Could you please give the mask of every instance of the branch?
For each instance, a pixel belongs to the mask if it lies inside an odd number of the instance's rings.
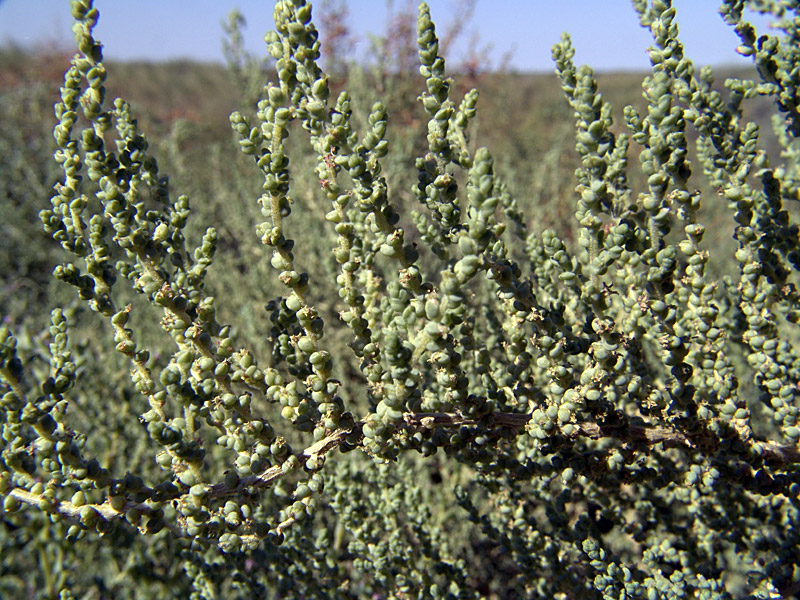
[[[669,427],[617,423],[610,425],[591,422],[575,423],[576,431],[568,438],[588,437],[592,439],[615,438],[621,442],[636,445],[653,445],[661,443],[671,447],[696,450],[704,454],[716,451],[723,441],[741,444],[744,452],[779,467],[800,463],[800,450],[795,446],[755,440],[749,442],[739,437],[721,439],[705,428],[694,434],[688,434]],[[451,413],[406,413],[403,417],[404,426],[411,429],[431,429],[439,427],[455,427],[484,425],[489,421],[496,427],[517,430],[523,429],[531,418],[530,414],[497,412],[478,420]],[[339,429],[295,455],[301,464],[312,458],[318,459],[321,463],[327,453],[337,448],[349,437],[351,443],[357,443],[363,435],[360,431],[364,421],[355,424],[352,429]],[[236,486],[228,487],[223,481],[207,487],[209,496],[216,499],[236,495],[243,489],[250,486],[258,488],[268,487],[279,478],[286,474],[281,465],[276,465],[259,474],[241,478]],[[82,508],[68,501],[53,501],[18,487],[8,493],[23,503],[38,506],[48,512],[58,513],[71,520],[79,520]],[[127,502],[117,511],[108,502],[91,505],[104,520],[111,521],[122,519],[126,510],[132,508],[144,515],[157,510],[146,503]],[[167,501],[189,493],[180,489],[163,500]],[[284,528],[288,522],[278,528]]]
[[[575,423],[576,431],[569,438],[585,437],[596,439],[612,437],[626,443],[652,445],[663,443],[669,446],[691,448],[706,453],[711,449],[717,448],[723,440],[706,429],[701,429],[695,434],[687,434],[671,427],[630,424],[603,425],[593,422]],[[749,442],[735,436],[729,441],[741,443],[750,455],[762,458],[766,462],[782,466],[790,464],[800,463],[800,449],[793,445],[753,440]],[[450,413],[407,413],[404,417],[405,423],[411,427],[431,428],[436,427],[457,427],[481,424],[477,420]],[[485,418],[491,418],[496,426],[517,430],[523,428],[531,418],[531,414],[519,413],[493,413]]]

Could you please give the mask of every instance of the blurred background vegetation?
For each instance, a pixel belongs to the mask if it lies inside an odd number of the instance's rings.
[[[163,174],[169,175],[172,195],[188,194],[194,212],[186,231],[190,246],[197,243],[208,225],[218,228],[219,248],[207,284],[219,301],[217,315],[254,349],[268,354],[268,302],[282,291],[253,227],[261,220],[256,200],[261,193],[259,175],[239,149],[227,120],[232,110],[253,111],[262,85],[274,75],[265,61],[244,52],[236,39],[243,20],[234,14],[224,28],[228,66],[187,62],[153,63],[108,63],[107,99],[122,97],[129,101]],[[33,366],[46,371],[49,310],[63,305],[70,319],[70,338],[80,366],[80,392],[88,397],[78,405],[77,418],[94,419],[93,403],[115,403],[118,422],[109,424],[102,440],[106,465],[117,476],[126,469],[157,472],[151,458],[119,450],[129,436],[124,422],[139,412],[139,403],[124,362],[110,352],[111,331],[101,328],[70,287],[52,279],[53,268],[65,258],[59,246],[43,232],[37,214],[47,203],[58,172],[53,157],[53,105],[72,50],[0,48],[0,317],[12,326]],[[496,159],[496,169],[516,197],[531,231],[553,228],[567,241],[574,244],[575,169],[579,164],[573,138],[573,117],[555,75],[508,73],[501,64],[488,64],[477,42],[474,54],[448,63],[459,96],[474,86],[480,91],[479,111],[472,136],[474,146],[488,146]],[[188,585],[174,550],[163,539],[141,540],[120,535],[119,544],[98,547],[86,542],[68,546],[53,540],[58,534],[40,514],[14,518],[43,520],[38,539],[4,518],[0,524],[0,597],[55,597],[66,577],[82,579],[86,597],[136,597],[148,590],[158,597],[181,597],[181,585]],[[426,115],[417,100],[423,81],[416,71],[415,14],[401,11],[394,14],[384,34],[372,38],[374,60],[370,65],[349,62],[350,39],[343,2],[332,2],[317,17],[335,90],[346,88],[353,98],[354,115],[364,115],[378,98],[388,105],[390,151],[383,168],[406,229],[413,230],[409,212],[417,207],[411,190],[417,179],[413,159],[425,149]],[[338,320],[329,228],[325,226],[326,203],[313,176],[300,177],[292,184],[297,216],[288,226],[297,242],[298,267],[310,273],[314,301],[329,323]],[[710,269],[720,275],[734,268],[730,213],[725,202],[696,179],[703,194],[701,221],[708,225],[707,245],[719,250]],[[505,597],[496,577],[498,571],[515,569],[450,520],[448,531],[454,538],[463,533],[460,552],[477,566],[475,586],[488,596]],[[616,134],[625,130],[622,112],[626,104],[642,107],[642,73],[607,73],[598,75],[601,91],[614,107]],[[300,135],[290,153],[294,172],[311,175],[316,160]],[[778,159],[765,106],[753,101],[746,117],[761,124],[767,151]],[[325,336],[333,355],[349,355],[344,335],[339,341],[332,326]],[[96,573],[67,573],[67,566],[91,559],[101,566]],[[447,42],[464,33],[463,22],[455,22],[452,31],[442,32],[442,54],[448,57]],[[156,351],[160,342],[158,319],[141,324]],[[636,178],[638,149],[632,143],[632,185],[635,193],[643,188]],[[753,78],[754,72],[716,72],[720,88],[727,77]],[[450,476],[429,460],[433,481]],[[144,576],[146,582],[135,593],[127,578]],[[341,380],[361,375],[356,371],[338,374]],[[464,19],[469,19],[469,2],[464,2]]]

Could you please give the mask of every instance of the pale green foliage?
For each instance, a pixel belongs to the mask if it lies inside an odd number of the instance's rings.
[[[380,100],[358,116],[356,99],[344,90],[332,101],[332,83],[318,65],[320,42],[305,0],[278,0],[267,44],[278,78],[255,91],[240,69],[244,99],[259,99],[229,117],[239,145],[261,182],[259,238],[281,292],[265,301],[269,321],[249,313],[239,328],[262,339],[249,340],[218,319],[217,307],[232,299],[214,295],[211,273],[221,234],[209,227],[194,246],[184,233],[192,213],[187,196],[174,196],[125,100],[106,101],[101,45],[91,35],[99,14],[89,0],[72,1],[77,48],[56,106],[55,159],[64,172],[41,219],[45,229],[72,257],[54,275],[75,288],[127,364],[135,394],[80,388],[81,363],[68,344],[65,311],[53,310],[47,374],[24,355],[8,327],[0,329],[2,455],[0,477],[5,519],[58,540],[54,547],[87,561],[101,547],[108,562],[126,548],[157,581],[120,591],[129,598],[166,593],[196,597],[360,597],[723,598],[795,593],[800,574],[788,557],[800,554],[798,387],[798,231],[781,202],[798,199],[798,101],[800,17],[792,6],[758,2],[781,17],[782,36],[757,36],[742,18],[743,2],[726,2],[722,12],[742,38],[741,53],[753,56],[762,81],[728,80],[726,97],[683,54],[673,8],[664,0],[634,2],[643,25],[653,31],[652,72],[643,82],[644,109],[624,108],[626,134],[620,134],[590,68],[575,66],[568,36],[552,49],[557,72],[575,119],[577,241],[569,244],[552,230],[529,232],[522,208],[497,173],[491,152],[469,142],[479,94],[473,89],[457,102],[427,5],[420,6],[417,32],[428,146],[416,160],[415,210],[398,202],[386,176],[391,116]],[[707,264],[716,249],[704,243],[703,203],[728,203],[737,275],[715,281]],[[742,103],[758,95],[775,99],[781,157],[770,157],[760,146],[758,126],[743,119]],[[81,593],[59,557],[50,590]],[[237,44],[238,20],[231,17],[231,61],[245,69]],[[701,170],[718,194],[701,194],[694,171]],[[499,564],[485,565],[481,544],[497,553]],[[161,341],[154,341],[145,321],[161,322]],[[647,186],[632,190],[630,172],[639,172]],[[109,402],[120,408],[109,422],[102,419]]]

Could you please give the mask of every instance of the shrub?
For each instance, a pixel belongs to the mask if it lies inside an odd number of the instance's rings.
[[[743,1],[729,0],[721,8],[758,70],[760,81],[728,79],[725,95],[684,55],[669,1],[634,2],[642,23],[653,32],[652,71],[643,82],[645,109],[625,108],[626,133],[619,132],[589,67],[576,68],[568,36],[552,50],[563,91],[575,115],[577,241],[571,244],[551,230],[530,230],[517,202],[496,172],[490,151],[469,144],[478,95],[473,89],[456,102],[427,6],[421,4],[417,29],[428,143],[413,165],[415,209],[390,187],[383,166],[391,162],[386,105],[377,100],[365,114],[345,90],[333,101],[328,77],[318,66],[320,43],[305,0],[278,0],[268,44],[278,78],[264,87],[256,109],[229,117],[239,145],[262,184],[258,233],[279,287],[259,281],[214,297],[213,261],[221,237],[213,226],[192,243],[189,199],[173,193],[124,99],[106,100],[101,44],[91,34],[99,15],[90,0],[72,1],[78,51],[65,75],[54,133],[61,176],[41,220],[45,229],[73,259],[54,270],[95,314],[99,333],[76,348],[67,341],[72,309],[53,310],[45,365],[33,342],[19,345],[7,324],[0,329],[2,548],[1,591],[9,596],[74,597],[673,598],[788,597],[798,590],[798,437],[798,229],[781,203],[798,200],[800,18],[779,2],[756,3],[778,16],[783,35],[758,36],[742,18]],[[744,102],[760,95],[773,100],[781,157],[771,157],[759,146],[759,128],[741,116]],[[701,203],[726,206],[733,256],[704,242]],[[231,326],[216,313],[250,295],[267,311],[241,310]],[[216,214],[220,227],[242,210],[232,197]],[[700,192],[694,171],[700,169],[717,194]],[[729,276],[714,277],[711,259],[729,266]],[[39,564],[33,584],[23,583],[34,562]]]

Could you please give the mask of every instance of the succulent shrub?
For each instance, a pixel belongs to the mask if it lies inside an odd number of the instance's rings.
[[[201,236],[189,235],[190,200],[172,190],[126,100],[107,98],[102,46],[92,33],[100,13],[90,0],[72,0],[77,48],[55,106],[55,160],[61,172],[40,222],[70,259],[53,271],[95,315],[95,338],[76,348],[67,339],[75,306],[54,309],[45,342],[19,344],[8,323],[0,328],[0,492],[3,498],[1,591],[42,596],[354,598],[676,598],[789,597],[798,591],[800,543],[798,420],[798,230],[784,204],[798,201],[800,20],[795,3],[725,0],[720,13],[741,37],[740,53],[752,57],[758,79],[729,79],[720,91],[709,68],[697,69],[684,54],[671,2],[636,0],[633,7],[654,37],[641,108],[626,107],[618,126],[590,68],[575,65],[569,36],[552,49],[557,73],[575,121],[575,240],[529,226],[538,209],[513,198],[488,149],[470,143],[479,92],[455,96],[427,5],[420,5],[417,32],[427,134],[423,152],[403,169],[416,175],[408,199],[391,186],[383,166],[392,163],[387,106],[334,90],[319,64],[320,41],[305,0],[276,0],[274,29],[265,38],[277,75],[257,92],[257,105],[230,115],[231,127],[261,191],[245,201],[258,206],[259,278],[249,289],[219,287],[210,277],[216,253],[239,244],[209,226]],[[772,101],[779,156],[764,150],[758,126],[743,116],[745,102],[760,97]],[[703,241],[708,205],[722,212],[732,245],[716,247]],[[758,36],[742,15],[747,6],[776,15],[779,33]],[[225,323],[218,315],[250,293],[260,308]],[[24,556],[37,555],[39,569],[33,592],[22,583]],[[244,210],[233,193],[215,214],[220,226]],[[93,562],[105,567],[89,575],[69,567]]]

